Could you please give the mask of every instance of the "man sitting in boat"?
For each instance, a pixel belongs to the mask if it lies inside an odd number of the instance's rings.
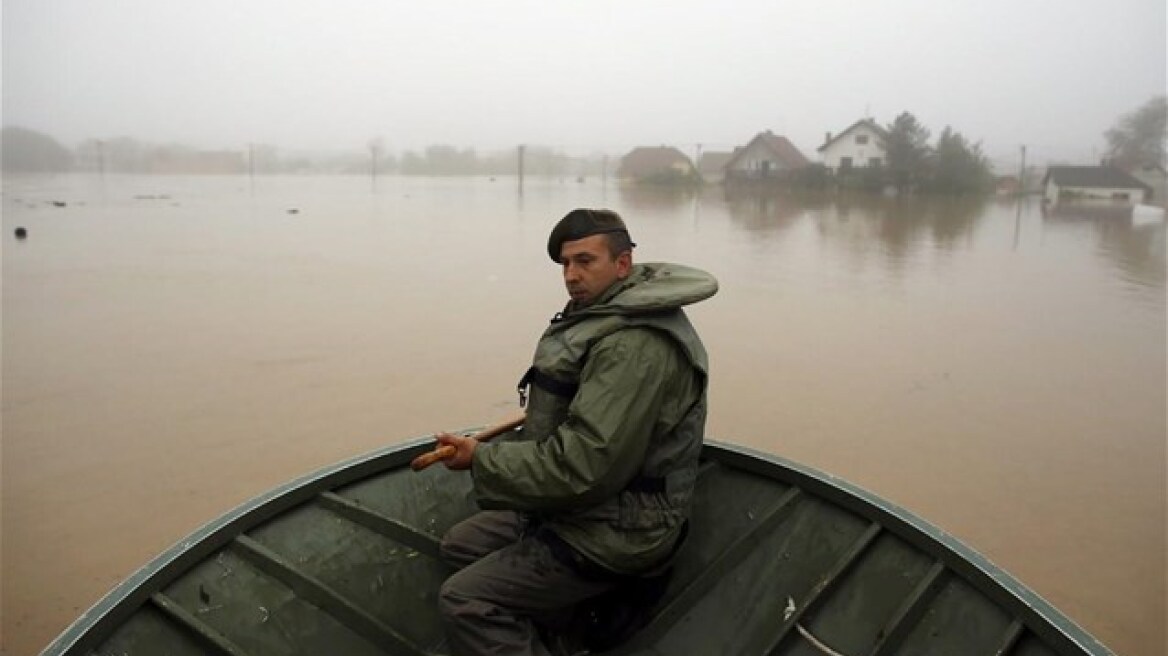
[[[520,438],[486,444],[469,437],[440,432],[438,441],[457,450],[445,463],[452,469],[470,469],[477,501],[484,510],[450,529],[440,545],[444,559],[461,568],[443,584],[439,601],[452,646],[458,654],[550,654],[549,643],[575,634],[590,648],[606,648],[631,633],[637,622],[621,612],[657,599],[664,588],[664,577],[687,532],[706,415],[707,356],[700,339],[681,307],[713,296],[718,282],[706,272],[676,264],[633,264],[633,243],[622,217],[610,210],[577,209],[567,214],[550,232],[547,255],[561,266],[570,301],[552,320],[537,344],[533,364],[520,382],[520,404],[528,408]]]

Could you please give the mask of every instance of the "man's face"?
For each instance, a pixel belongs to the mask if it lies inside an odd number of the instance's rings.
[[[600,234],[586,237],[578,240],[564,242],[561,248],[560,258],[563,269],[564,282],[571,299],[579,305],[589,305],[614,283],[627,277],[631,269],[631,253],[627,250],[614,259],[610,253],[607,235]]]

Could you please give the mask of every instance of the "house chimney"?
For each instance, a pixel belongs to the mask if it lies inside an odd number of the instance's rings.
[[[829,131],[825,133],[825,144],[831,141],[832,135],[833,134]]]

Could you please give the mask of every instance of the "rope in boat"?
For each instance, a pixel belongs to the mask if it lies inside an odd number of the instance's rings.
[[[847,656],[834,650],[817,638],[797,620],[794,626],[797,630],[813,647],[826,656]],[[793,597],[788,596],[786,606],[783,612],[783,621],[786,622],[790,620],[797,610]]]
[[[818,650],[827,656],[845,656],[845,655],[832,649],[818,639],[800,623],[796,623],[795,627],[800,634],[807,640]]]

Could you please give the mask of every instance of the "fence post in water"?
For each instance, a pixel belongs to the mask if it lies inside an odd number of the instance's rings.
[[[371,190],[376,192],[377,177],[378,169],[377,171],[378,160],[383,149],[383,140],[379,137],[370,140],[368,146],[370,153],[370,158]]]

